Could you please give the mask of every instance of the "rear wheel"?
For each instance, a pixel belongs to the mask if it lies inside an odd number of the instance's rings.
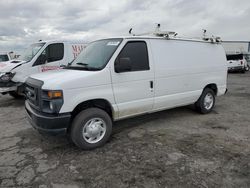
[[[248,64],[245,68],[245,71],[249,71],[249,66]]]
[[[71,130],[70,135],[72,140],[75,145],[82,149],[86,149],[87,150],[96,148],[102,146],[106,143],[110,136],[112,131],[112,121],[110,117],[105,111],[98,108],[90,108],[81,112],[77,115],[73,121]]]
[[[203,114],[207,114],[207,113],[211,112],[215,104],[215,94],[213,90],[209,88],[206,88],[204,89],[202,94],[198,100],[195,104],[196,110],[197,108],[197,111]]]

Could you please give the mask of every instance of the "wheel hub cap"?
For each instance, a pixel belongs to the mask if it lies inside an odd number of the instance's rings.
[[[104,136],[106,132],[106,123],[100,118],[93,118],[86,122],[83,128],[83,137],[85,141],[92,144],[95,143],[99,142]]]
[[[214,101],[214,99],[211,93],[209,93],[205,96],[204,101],[204,107],[208,110],[212,108]]]

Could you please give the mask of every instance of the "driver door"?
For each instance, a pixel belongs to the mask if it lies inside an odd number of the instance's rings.
[[[119,118],[123,118],[134,115],[145,113],[151,111],[153,107],[154,99],[154,72],[152,63],[151,58],[148,53],[148,45],[146,41],[128,41],[119,54],[115,61],[118,63],[114,63],[114,68],[112,72],[112,82],[114,95],[117,106],[119,110]],[[118,66],[122,59],[130,62],[131,66],[130,68],[121,72],[116,72],[116,67]]]
[[[38,71],[41,72],[45,72],[51,70],[55,70],[60,69],[60,64],[61,66],[63,59],[64,61],[64,44],[62,43],[57,43],[53,44],[49,44],[40,55],[35,62],[33,66],[38,66]]]

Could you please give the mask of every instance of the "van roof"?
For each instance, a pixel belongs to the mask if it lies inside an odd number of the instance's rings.
[[[202,39],[197,38],[190,38],[178,37],[174,37],[170,36],[169,38],[156,36],[148,35],[134,36],[128,35],[130,36],[120,36],[106,37],[97,39],[97,40],[108,39],[118,38],[127,39],[151,39],[168,40],[174,40],[185,41],[196,42],[209,43],[213,43],[218,44],[218,42],[212,42],[209,40],[206,41]],[[53,40],[44,40],[36,42],[36,43],[53,42],[60,42],[73,43],[78,44],[76,43],[87,44],[88,42],[81,40],[67,40],[59,39],[55,39]],[[94,39],[93,41],[95,41]]]
[[[109,37],[105,39],[109,39],[115,38],[130,39],[151,39],[168,40],[174,40],[185,41],[196,42],[209,43],[213,43],[218,44],[218,42],[211,42],[210,39],[206,40],[201,39],[197,38],[198,39],[194,38],[190,38],[178,37],[174,37],[170,36],[169,38],[156,36],[148,35],[138,36],[134,35],[136,36],[125,36]]]
[[[88,42],[81,40],[70,40],[66,39],[68,40],[62,39],[55,39],[51,40],[43,40],[35,42],[33,43],[51,43],[60,42],[71,43],[75,44],[76,43],[86,44]]]

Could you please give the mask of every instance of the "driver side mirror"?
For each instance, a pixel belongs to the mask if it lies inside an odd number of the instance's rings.
[[[115,72],[119,73],[131,71],[132,67],[132,65],[131,61],[129,57],[125,58],[120,58],[118,57],[115,62]]]

